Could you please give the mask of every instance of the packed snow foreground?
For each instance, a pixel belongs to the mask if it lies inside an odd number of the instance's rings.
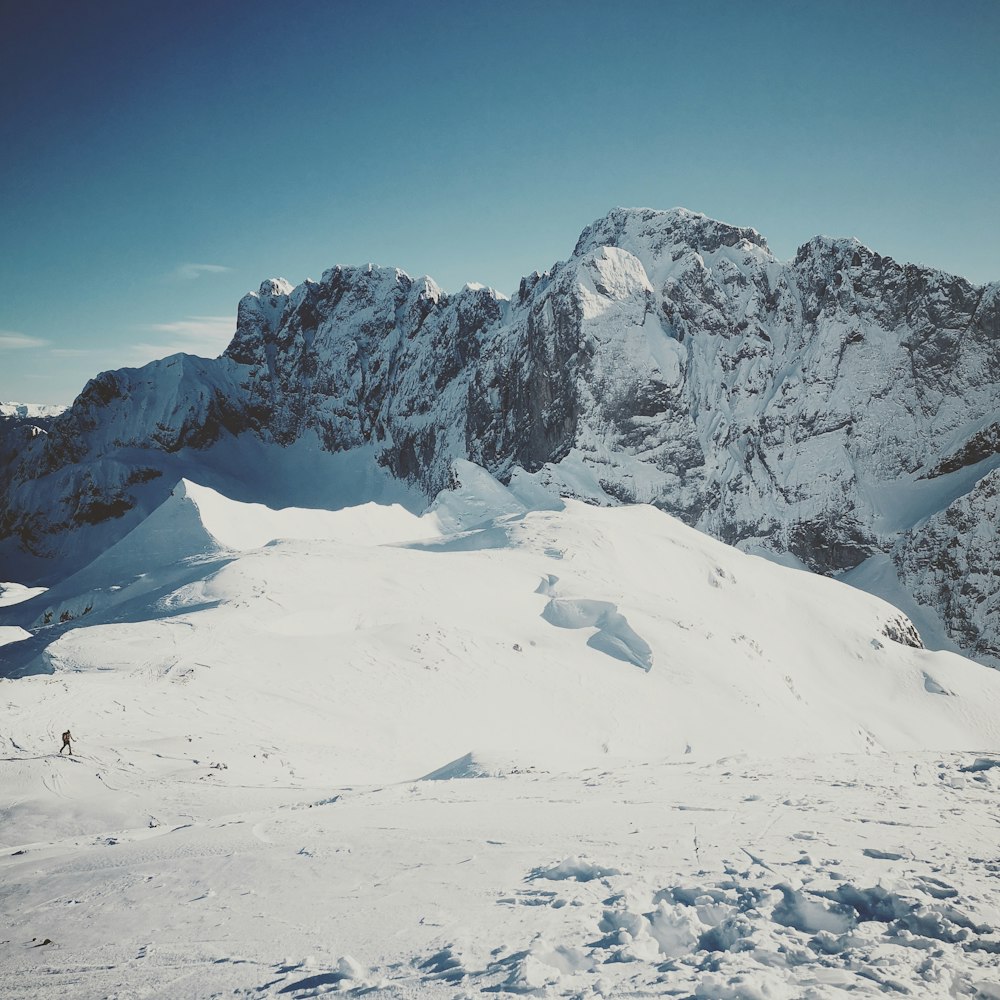
[[[0,598],[4,718],[0,996],[5,997],[312,997],[336,992],[427,998],[495,996],[787,998],[882,995],[1000,998],[1000,893],[995,800],[1000,789],[1000,674],[951,653],[926,651],[906,617],[886,603],[835,581],[779,566],[716,542],[650,506],[607,508],[539,499],[525,483],[504,487],[469,462],[456,464],[455,483],[423,516],[377,504],[339,510],[269,510],[185,481],[138,527],[73,577],[44,592],[6,587]],[[76,738],[74,757],[56,754],[65,728]]]

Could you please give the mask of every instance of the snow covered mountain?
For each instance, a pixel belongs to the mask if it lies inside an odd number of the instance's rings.
[[[0,403],[0,470],[17,461],[22,452],[28,450],[33,439],[45,435],[54,418],[65,411],[67,407],[38,404],[8,403]]]
[[[649,502],[730,543],[827,574],[849,573],[850,580],[903,604],[930,641],[956,644],[984,662],[1000,662],[1000,611],[992,558],[997,536],[994,471],[1000,464],[1000,283],[980,288],[938,270],[897,263],[851,240],[812,239],[788,262],[777,261],[760,234],[687,211],[615,210],[585,229],[569,259],[524,279],[512,299],[473,284],[452,295],[394,269],[337,267],[296,287],[274,279],[241,300],[235,336],[221,359],[182,356],[97,376],[47,434],[24,443],[0,471],[0,553],[9,576],[29,582],[57,580],[90,561],[154,510],[185,475],[242,501],[334,508],[371,500],[398,502],[417,512],[450,481],[453,460],[468,459],[490,471],[530,508],[562,495],[604,504]]]
[[[8,402],[0,402],[0,418],[14,417],[22,419],[54,417],[65,411],[67,407],[60,405]]]

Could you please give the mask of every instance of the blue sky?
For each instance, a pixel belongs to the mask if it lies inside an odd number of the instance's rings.
[[[615,205],[682,206],[762,231],[782,259],[815,233],[852,236],[897,259],[931,264],[982,282],[1000,279],[1000,8],[997,2],[663,2],[288,2],[35,2],[7,6],[0,48],[3,154],[0,160],[0,400],[67,402],[100,370],[142,363],[177,350],[216,355],[229,340],[239,297],[271,275],[298,282],[338,263],[377,262],[433,277],[448,290],[476,280],[511,292],[522,275],[568,256],[582,227]]]

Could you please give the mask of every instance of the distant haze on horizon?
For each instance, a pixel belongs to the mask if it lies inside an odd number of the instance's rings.
[[[476,281],[511,293],[521,276],[568,257],[582,228],[615,206],[683,207],[760,231],[781,260],[814,235],[853,236],[883,254],[952,271],[978,283],[1000,280],[1000,127],[1000,2],[975,0],[952,9],[930,2],[837,5],[627,2],[474,3],[298,2],[283,8],[261,2],[116,0],[88,6],[42,0],[7,10],[0,59],[3,86],[0,239],[4,292],[0,309],[0,400],[66,404],[100,370],[139,365],[179,350],[215,356],[229,343],[239,297],[273,275],[297,283],[334,265],[373,262],[430,276],[448,291]]]

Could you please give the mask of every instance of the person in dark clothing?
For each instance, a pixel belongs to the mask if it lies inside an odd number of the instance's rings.
[[[62,745],[59,752],[60,756],[64,748],[69,750],[69,755],[73,755],[71,744],[72,737],[71,732],[68,730],[62,734]]]

